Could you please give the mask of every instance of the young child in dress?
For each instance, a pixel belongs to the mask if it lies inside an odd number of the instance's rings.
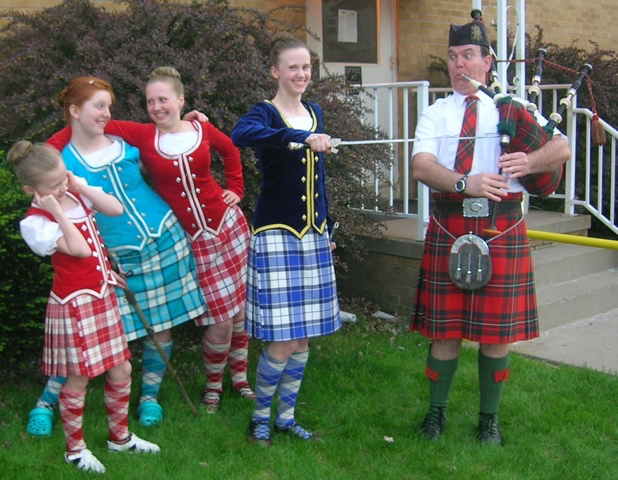
[[[50,147],[21,140],[9,150],[7,158],[26,193],[33,197],[32,203],[20,225],[23,238],[35,253],[42,256],[50,255],[54,276],[46,313],[42,370],[45,375],[60,375],[68,379],[60,389],[59,405],[66,443],[65,460],[81,470],[105,473],[105,468],[87,447],[83,437],[83,412],[88,380],[106,372],[104,396],[109,425],[108,449],[112,451],[159,452],[159,446],[143,440],[128,431],[128,409],[131,380],[130,354],[120,319],[117,301],[112,287],[116,282],[111,272],[108,259],[90,209],[94,209],[106,215],[119,216],[124,208],[114,197],[78,181],[65,167],[58,152]]]

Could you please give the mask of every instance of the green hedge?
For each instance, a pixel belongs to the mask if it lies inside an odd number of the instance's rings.
[[[0,212],[0,260],[3,273],[0,282],[0,355],[4,364],[18,364],[27,359],[31,359],[40,354],[42,347],[42,337],[46,304],[51,285],[52,271],[48,261],[34,254],[25,243],[21,237],[18,224],[29,204],[29,197],[24,194],[14,175],[8,169],[4,160],[6,154],[0,150],[0,204],[3,208]]]

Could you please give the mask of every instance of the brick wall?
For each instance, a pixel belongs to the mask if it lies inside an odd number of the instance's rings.
[[[472,2],[468,0],[397,0],[399,81],[428,79],[427,67],[431,61],[430,55],[443,57],[446,52],[449,23],[461,24],[468,21]],[[613,13],[618,5],[618,0],[599,0],[592,2],[577,0],[562,0],[558,2],[546,0],[526,0],[526,31],[536,36],[535,25],[543,27],[545,41],[568,47],[576,39],[575,45],[585,49],[590,48],[589,40],[596,42],[601,48],[616,49],[613,39],[618,35],[618,29]],[[228,0],[231,7],[246,7],[273,12],[273,18],[304,27],[306,18],[302,9],[306,4],[306,0]],[[58,4],[60,0],[0,0],[0,11],[11,9],[32,12]],[[484,15],[486,23],[495,16],[495,1],[486,1]],[[96,4],[109,8],[119,8],[119,4],[106,0],[91,0]],[[282,4],[300,7],[295,11],[275,10]],[[513,11],[509,9],[509,20],[513,26],[516,21]],[[509,0],[508,5],[515,5],[515,0]],[[188,2],[193,0],[177,0],[181,2]]]
[[[399,81],[406,81],[428,79],[427,67],[431,61],[430,55],[445,57],[447,46],[449,23],[462,24],[470,20],[471,1],[463,0],[398,0],[398,25]],[[585,49],[590,49],[591,45],[588,40],[596,42],[600,48],[616,49],[615,39],[618,32],[618,28],[613,14],[618,6],[618,0],[600,0],[592,3],[580,0],[563,0],[559,2],[544,0],[526,0],[526,33],[536,36],[535,24],[543,27],[543,38],[548,43],[553,43],[563,47],[568,46],[575,40],[575,46]],[[484,20],[487,24],[496,14],[495,1],[485,1]],[[508,19],[513,29],[517,19],[512,10],[509,10]],[[495,39],[495,33],[490,31],[490,40]],[[509,0],[508,5],[515,5],[515,0]],[[577,69],[579,65],[569,67]]]
[[[383,311],[408,319],[413,311],[414,299],[420,268],[420,260],[423,250],[423,243],[411,240],[395,239],[381,239],[365,238],[368,253],[363,261],[349,264],[349,271],[339,275],[337,279],[338,289],[342,294],[363,297],[376,303]]]

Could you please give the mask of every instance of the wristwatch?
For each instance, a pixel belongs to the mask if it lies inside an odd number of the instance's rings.
[[[460,194],[464,193],[466,189],[466,181],[469,175],[465,175],[457,181],[454,186],[455,191]]]

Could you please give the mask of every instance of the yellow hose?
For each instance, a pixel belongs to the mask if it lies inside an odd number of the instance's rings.
[[[557,233],[532,230],[527,230],[527,234],[529,238],[544,240],[554,242],[566,243],[601,248],[605,248],[618,250],[618,241],[614,240],[596,238],[581,236]]]
[[[618,250],[618,241],[614,240],[604,239],[574,235],[549,232],[534,230],[527,230],[527,234],[529,238],[555,242],[573,244],[591,247],[613,249]],[[499,234],[499,231],[491,229],[484,229],[484,232],[492,234]]]

